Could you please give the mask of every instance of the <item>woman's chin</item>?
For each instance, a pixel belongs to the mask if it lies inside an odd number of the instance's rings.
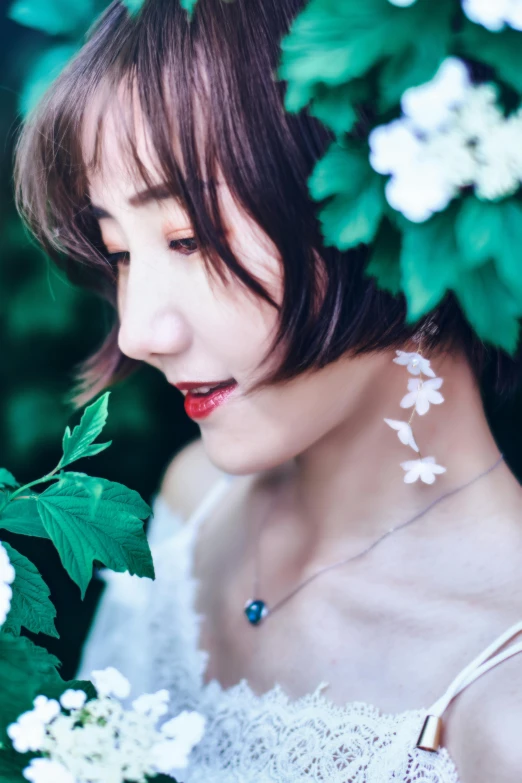
[[[277,448],[269,448],[266,444],[262,445],[255,437],[246,435],[240,440],[225,436],[221,436],[216,432],[206,432],[202,427],[202,438],[206,453],[213,465],[223,472],[233,475],[249,475],[273,469],[283,464],[292,457],[286,453],[281,453]]]

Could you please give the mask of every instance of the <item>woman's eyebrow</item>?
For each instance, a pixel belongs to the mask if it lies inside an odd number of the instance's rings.
[[[138,192],[129,198],[127,202],[130,206],[137,207],[145,206],[152,201],[162,201],[175,198],[171,190],[161,183]],[[104,208],[92,203],[89,206],[89,210],[93,216],[98,219],[108,218],[112,220],[113,216]]]

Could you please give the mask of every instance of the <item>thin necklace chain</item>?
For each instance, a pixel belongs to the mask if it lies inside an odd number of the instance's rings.
[[[425,508],[406,521],[390,529],[360,552],[354,555],[323,567],[313,574],[298,584],[287,594],[272,606],[266,606],[263,619],[266,619],[293,598],[296,594],[325,573],[341,567],[364,557],[374,549],[383,541],[395,533],[413,524],[440,502],[460,492],[477,482],[498,467],[504,458],[502,453],[498,460],[487,469],[462,485],[450,490],[434,500]],[[254,600],[259,600],[260,592],[259,541],[263,525],[260,524],[257,537],[254,584]]]

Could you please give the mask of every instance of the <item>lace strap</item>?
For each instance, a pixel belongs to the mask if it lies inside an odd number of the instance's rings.
[[[442,716],[456,696],[481,676],[499,664],[522,651],[522,642],[512,645],[502,652],[495,654],[501,648],[516,636],[522,632],[522,622],[517,622],[495,640],[481,653],[474,659],[457,675],[441,698],[440,698],[430,707],[422,730],[417,743],[417,747],[427,750],[435,751],[439,748],[442,723]]]

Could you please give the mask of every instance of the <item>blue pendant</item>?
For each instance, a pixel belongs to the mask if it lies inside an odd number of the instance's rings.
[[[251,625],[257,625],[268,615],[268,609],[264,601],[257,599],[251,600],[246,603],[244,611],[247,618]]]

